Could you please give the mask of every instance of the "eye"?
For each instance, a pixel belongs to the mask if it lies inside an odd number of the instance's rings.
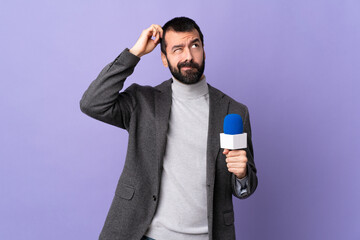
[[[192,48],[198,48],[199,46],[200,45],[196,43],[192,45]]]
[[[172,52],[177,53],[181,52],[181,48],[175,48],[177,49],[173,49],[175,50]]]

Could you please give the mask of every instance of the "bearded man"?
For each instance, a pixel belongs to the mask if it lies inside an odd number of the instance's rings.
[[[129,134],[127,154],[124,167],[119,179],[112,203],[99,239],[137,240],[143,239],[169,240],[228,240],[235,239],[234,215],[232,195],[242,199],[249,197],[255,190],[257,186],[256,168],[254,163],[249,114],[247,107],[231,98],[208,84],[204,74],[205,64],[204,37],[199,27],[191,18],[179,17],[171,20],[162,27],[154,24],[143,31],[132,49],[126,49],[112,62],[105,67],[84,94],[80,102],[81,110],[91,117],[127,130]],[[161,42],[161,58],[164,65],[170,69],[172,78],[154,87],[133,84],[121,93],[124,82],[133,72],[141,57],[153,51]],[[219,138],[224,118],[229,113],[239,114],[244,120],[244,130],[247,134],[248,148],[241,150],[220,149]]]

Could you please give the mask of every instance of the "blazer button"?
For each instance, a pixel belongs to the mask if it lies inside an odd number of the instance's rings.
[[[157,200],[156,195],[153,195],[153,200],[156,201]]]

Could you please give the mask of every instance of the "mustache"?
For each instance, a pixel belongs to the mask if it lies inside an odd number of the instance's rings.
[[[189,62],[185,61],[187,62],[178,63],[177,66],[179,70],[183,67],[192,67],[198,69],[200,68],[199,64],[193,62]]]

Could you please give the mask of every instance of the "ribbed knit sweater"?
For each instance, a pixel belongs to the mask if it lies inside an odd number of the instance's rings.
[[[207,141],[209,114],[209,99],[208,86],[205,78],[195,84],[189,85],[184,84],[173,78],[172,89],[172,102],[169,125],[167,136],[167,144],[166,151],[164,156],[162,178],[159,199],[159,204],[152,222],[146,234],[146,236],[159,240],[203,240],[208,239],[207,204],[206,193],[206,161]]]

